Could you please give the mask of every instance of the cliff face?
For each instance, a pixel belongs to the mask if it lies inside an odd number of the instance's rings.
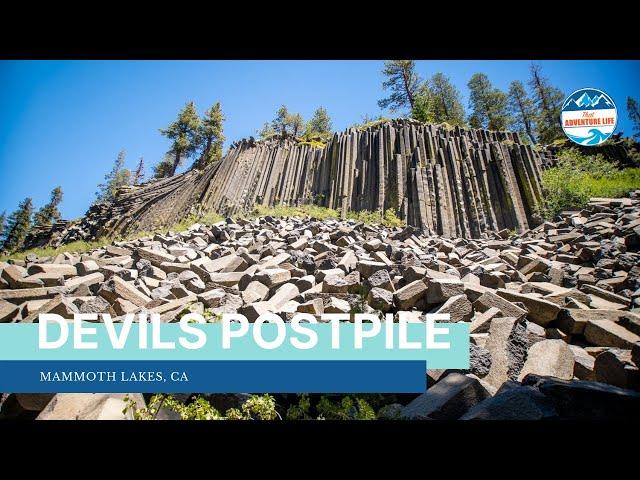
[[[540,173],[550,160],[519,141],[518,134],[454,128],[424,124],[411,120],[395,120],[360,130],[354,128],[333,137],[324,148],[289,141],[273,140],[264,142],[244,141],[235,144],[221,161],[200,171],[194,170],[174,177],[123,190],[113,204],[93,206],[81,222],[64,230],[53,243],[60,243],[82,238],[147,231],[176,223],[191,214],[215,211],[228,216],[251,210],[254,205],[294,205],[313,203],[342,211],[393,209],[399,217],[429,233],[450,237],[478,238],[488,230],[514,229],[522,231],[537,224],[533,211],[541,199]]]

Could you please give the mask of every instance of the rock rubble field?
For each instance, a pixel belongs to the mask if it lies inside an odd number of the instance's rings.
[[[240,312],[251,321],[267,310],[291,316],[296,312],[321,313],[394,312],[402,310],[450,314],[452,322],[469,322],[471,338],[469,371],[427,371],[428,391],[403,404],[384,409],[396,418],[425,419],[548,419],[639,418],[640,410],[640,191],[622,199],[593,199],[582,212],[564,212],[555,223],[547,222],[518,234],[513,231],[486,232],[478,239],[431,237],[412,226],[392,228],[349,221],[263,217],[253,220],[229,218],[214,225],[195,224],[185,231],[120,242],[83,254],[63,253],[51,258],[28,256],[23,260],[0,262],[0,322],[36,322],[40,313],[55,313],[70,318],[75,313],[109,313],[117,319],[134,312],[158,313],[164,322],[177,321],[185,310],[200,313],[214,322],[222,312]],[[1,417],[58,418],[124,418],[122,394],[4,394],[0,413]],[[143,395],[131,395],[140,404],[144,403]]]

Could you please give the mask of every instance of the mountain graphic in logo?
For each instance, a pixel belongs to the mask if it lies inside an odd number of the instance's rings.
[[[596,90],[581,90],[567,99],[562,108],[563,111],[590,110],[601,109],[608,109],[615,108],[612,101],[607,95]]]
[[[594,146],[602,144],[614,133],[617,123],[617,109],[613,100],[607,93],[595,88],[582,88],[571,93],[563,102],[560,117],[560,121],[564,132],[572,142],[585,146]]]

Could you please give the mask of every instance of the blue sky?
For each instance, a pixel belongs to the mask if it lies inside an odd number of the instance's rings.
[[[8,215],[24,197],[31,196],[37,209],[47,202],[51,189],[60,184],[64,190],[64,200],[60,208],[64,218],[77,218],[83,214],[93,200],[97,185],[111,168],[118,151],[125,148],[128,168],[134,168],[140,156],[144,156],[148,174],[169,147],[169,142],[157,131],[172,121],[187,100],[195,101],[200,113],[217,101],[221,102],[226,119],[225,128],[226,144],[251,135],[273,116],[279,105],[284,103],[307,119],[318,105],[325,106],[332,118],[334,129],[341,130],[369,115],[381,114],[376,101],[382,97],[382,61],[0,61],[0,213],[5,209]],[[586,86],[603,89],[615,100],[619,111],[618,131],[631,134],[631,125],[626,113],[626,96],[640,99],[640,61],[541,61],[545,75],[566,94]],[[461,91],[466,108],[468,100],[466,83],[473,73],[485,72],[496,86],[505,90],[513,79],[528,79],[529,61],[417,61],[417,72],[425,78],[438,71],[447,74]]]

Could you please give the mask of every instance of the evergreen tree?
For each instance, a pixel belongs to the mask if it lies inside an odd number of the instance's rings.
[[[516,131],[525,132],[528,136],[532,144],[536,144],[536,139],[534,134],[535,122],[535,107],[533,101],[528,95],[522,82],[518,80],[511,82],[508,94],[509,102],[509,109],[512,119],[511,128]]]
[[[532,91],[537,111],[536,116],[536,121],[538,128],[538,140],[544,144],[548,144],[559,138],[563,138],[563,133],[560,120],[561,109],[564,96],[560,90],[550,85],[549,81],[542,75],[541,67],[536,64],[532,64],[530,70],[531,78],[530,76],[529,85]]]
[[[276,114],[276,118],[272,121],[272,129],[277,133],[283,138],[286,138],[289,134],[291,130],[290,126],[291,120],[291,115],[289,112],[287,107],[283,104],[278,110]]]
[[[480,73],[475,73],[468,82],[470,93],[470,108],[473,110],[469,120],[472,128],[484,128],[496,131],[505,130],[510,122],[509,116],[507,110],[507,95],[498,89],[493,87],[487,75]]]
[[[200,128],[201,122],[196,110],[194,102],[188,102],[178,115],[177,119],[173,122],[165,129],[160,129],[160,133],[173,141],[170,151],[174,158],[168,176],[173,176],[178,168],[185,159],[194,155],[201,145]]]
[[[170,151],[165,154],[164,159],[160,162],[154,166],[154,171],[153,178],[156,179],[166,178],[172,176],[175,155]]]
[[[633,138],[640,140],[640,107],[638,103],[634,98],[628,97],[627,100],[627,108],[628,114],[630,119],[633,124]]]
[[[135,185],[139,185],[144,182],[145,173],[145,169],[144,158],[140,157],[137,167],[132,176],[132,184]]]
[[[6,211],[3,211],[0,215],[0,247],[1,247],[4,241],[4,234],[6,230]]]
[[[412,113],[413,118],[424,122],[435,123],[441,123],[445,122],[451,125],[464,125],[464,110],[460,98],[460,93],[447,76],[441,73],[436,73],[428,80],[424,82],[416,96],[414,107]]]
[[[415,99],[421,84],[421,80],[415,72],[415,61],[411,60],[393,60],[389,61],[385,61],[383,73],[387,79],[383,82],[383,89],[392,91],[388,97],[378,101],[379,107],[384,109],[388,108],[394,112],[403,108],[413,109],[415,105]]]
[[[304,120],[301,114],[297,113],[290,116],[289,121],[290,128],[292,136],[295,138],[300,134],[301,134],[304,127]]]
[[[222,112],[220,102],[216,102],[210,109],[206,111],[204,118],[202,120],[200,130],[200,136],[203,147],[202,154],[194,166],[197,168],[202,168],[210,163],[220,160],[222,157],[223,145],[225,138],[223,134],[223,123],[225,118]]]
[[[25,198],[19,205],[17,210],[12,213],[8,220],[7,227],[7,231],[3,245],[3,250],[9,251],[13,251],[21,248],[26,237],[31,227],[31,222],[33,209],[32,200],[31,198]]]
[[[332,125],[331,120],[326,109],[322,106],[315,110],[312,117],[309,121],[307,125],[307,132],[311,135],[315,134],[326,135],[331,133],[332,129]]]
[[[34,214],[34,225],[39,227],[43,226],[52,225],[62,218],[57,206],[62,202],[63,194],[61,187],[57,186],[51,193],[50,202]]]
[[[260,138],[264,139],[269,138],[275,135],[276,133],[274,129],[273,130],[273,126],[272,122],[265,122],[262,129],[257,131]]]
[[[124,168],[125,158],[125,151],[121,150],[118,155],[111,171],[104,177],[105,182],[98,185],[98,191],[96,192],[97,202],[107,202],[112,201],[115,197],[116,191],[121,187],[130,184],[132,174],[130,170]]]

